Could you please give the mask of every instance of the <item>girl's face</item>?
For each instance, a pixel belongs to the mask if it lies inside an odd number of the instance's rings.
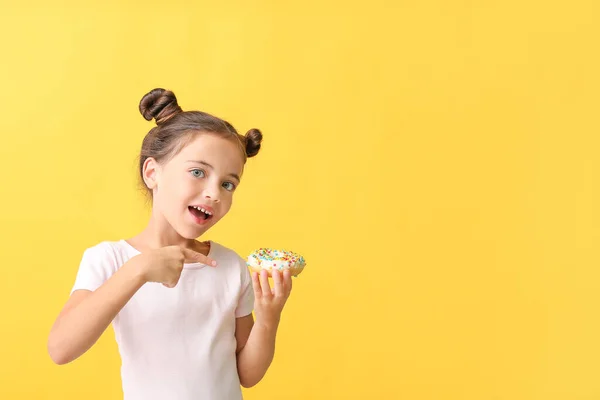
[[[163,165],[155,165],[155,185],[153,189],[154,209],[159,212],[179,235],[187,239],[194,239],[200,236],[221,219],[231,208],[233,194],[239,184],[243,169],[243,161],[238,145],[231,140],[225,139],[209,133],[200,133],[173,158]]]

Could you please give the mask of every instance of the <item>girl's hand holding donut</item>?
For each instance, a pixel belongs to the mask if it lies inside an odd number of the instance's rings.
[[[252,276],[255,298],[255,303],[254,307],[257,321],[256,322],[268,328],[274,328],[278,326],[283,308],[291,292],[292,286],[291,274],[289,270],[280,271],[276,270],[271,271],[273,282],[273,288],[270,287],[269,280],[269,274],[265,269],[260,272],[252,272]]]

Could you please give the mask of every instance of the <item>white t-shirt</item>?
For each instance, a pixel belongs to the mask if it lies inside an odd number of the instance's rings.
[[[146,283],[130,300],[112,322],[122,362],[121,372],[124,400],[235,400],[243,399],[237,370],[235,328],[236,318],[249,315],[253,309],[254,297],[250,274],[244,260],[232,250],[211,241],[209,256],[218,262],[217,267],[210,267],[197,263],[185,265],[176,288],[168,288],[158,283]],[[105,241],[85,250],[72,291],[83,289],[94,291],[100,286],[128,260],[140,253],[124,240],[109,242]]]

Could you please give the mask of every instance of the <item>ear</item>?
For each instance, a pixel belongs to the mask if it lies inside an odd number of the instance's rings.
[[[160,166],[154,158],[149,157],[145,161],[143,165],[143,172],[142,170],[143,179],[146,185],[150,190],[154,190],[158,185],[158,177],[160,170]]]

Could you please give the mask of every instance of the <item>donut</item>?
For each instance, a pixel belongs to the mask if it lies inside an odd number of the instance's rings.
[[[263,270],[267,271],[269,276],[272,276],[270,272],[274,269],[281,271],[290,270],[292,276],[296,276],[302,272],[306,264],[304,257],[296,253],[290,251],[270,248],[259,248],[250,254],[247,259],[247,265],[251,270],[259,273]]]

